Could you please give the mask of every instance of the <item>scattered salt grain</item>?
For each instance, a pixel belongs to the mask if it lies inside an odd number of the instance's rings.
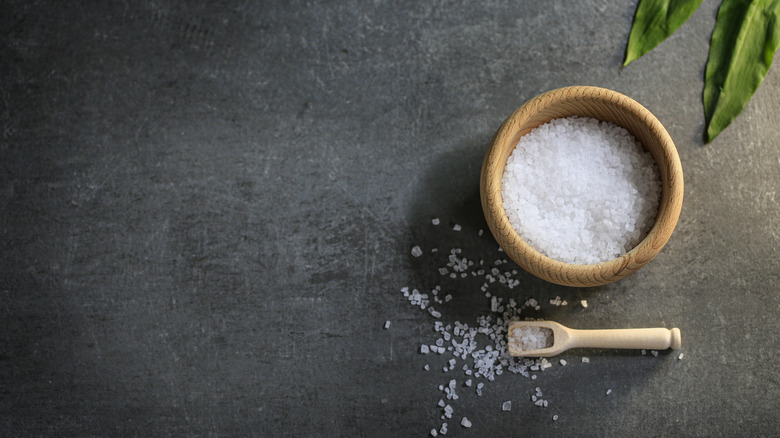
[[[554,259],[575,264],[599,263],[619,256],[634,247],[644,236],[651,226],[657,211],[661,190],[657,166],[652,157],[628,131],[611,123],[576,116],[556,119],[535,129],[522,137],[507,161],[502,180],[502,193],[503,205],[511,224],[524,240],[537,250]]]
[[[465,428],[470,428],[472,425],[471,421],[466,417],[464,416],[461,421],[461,426],[463,426]]]
[[[483,229],[479,229],[478,232],[478,236],[482,236],[484,232]]]
[[[520,320],[520,312],[540,310],[541,306],[534,298],[522,299],[503,296],[506,288],[511,289],[521,283],[515,278],[519,271],[508,266],[510,260],[498,257],[492,260],[476,258],[472,259],[459,248],[453,248],[448,252],[438,251],[446,260],[437,271],[443,276],[449,276],[455,281],[469,277],[477,277],[473,282],[488,299],[487,313],[479,316],[475,325],[458,322],[448,323],[440,311],[435,310],[433,306],[444,308],[452,296],[437,285],[427,293],[408,287],[401,288],[402,295],[413,305],[436,317],[431,323],[437,336],[425,344],[420,345],[420,354],[432,354],[423,368],[428,372],[434,364],[429,361],[435,361],[445,373],[453,371],[456,367],[463,370],[464,379],[459,386],[454,378],[437,388],[442,399],[439,403],[443,422],[455,417],[453,408],[458,401],[457,387],[475,389],[476,396],[483,397],[485,385],[508,371],[536,382],[537,375],[531,373],[543,371],[552,367],[552,363],[545,359],[512,357],[509,353],[510,334],[508,329],[511,322]],[[541,408],[548,406],[548,401],[544,399],[540,389],[536,388],[537,392],[532,396],[532,403]],[[431,436],[446,435],[447,427],[442,423],[441,427],[431,430]],[[559,296],[553,305],[566,305]],[[439,359],[434,356],[452,353]],[[553,333],[548,333],[550,341]],[[561,360],[561,365],[565,366],[565,361]]]
[[[453,230],[456,231],[461,231],[462,227],[460,226],[462,225],[456,224],[453,226]]]
[[[552,419],[553,421],[557,421],[559,417],[558,415],[553,415]]]
[[[433,225],[439,225],[440,223],[440,222],[439,218],[433,218],[431,222],[432,222]]]
[[[580,303],[583,308],[587,308],[588,306],[588,304],[587,300],[581,300]]]
[[[559,361],[561,365],[561,366],[565,366],[567,365],[567,361],[563,359],[559,359],[561,360]]]
[[[651,354],[655,357],[657,357],[659,353],[659,352],[655,350],[651,350]]]
[[[420,247],[418,246],[414,246],[411,250],[411,255],[415,257],[420,257],[423,253]]]
[[[607,396],[611,394],[612,390],[610,389],[608,389],[605,394],[606,396],[607,394]]]
[[[684,356],[683,352],[682,354],[681,352],[678,357],[678,360],[682,360]]]
[[[589,363],[589,358],[585,357],[581,357],[583,358],[581,359],[582,363]]]
[[[511,411],[511,405],[512,405],[511,401],[504,401],[502,405],[502,410],[505,411]]]
[[[447,431],[448,431],[447,426],[448,428],[448,424],[445,422],[446,423],[442,423],[442,425],[439,431],[441,435],[446,435]]]
[[[384,329],[389,329],[391,324],[390,320],[386,321],[384,325]]]

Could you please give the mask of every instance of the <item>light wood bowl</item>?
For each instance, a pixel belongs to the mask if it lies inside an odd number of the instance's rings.
[[[658,254],[670,237],[677,223],[683,200],[683,173],[676,147],[662,124],[645,108],[635,101],[617,92],[602,88],[586,86],[572,86],[549,91],[528,101],[507,118],[496,133],[489,147],[483,162],[480,185],[481,203],[489,228],[499,244],[510,258],[527,271],[540,278],[561,285],[581,287],[604,285],[624,278],[640,269]],[[537,127],[555,118],[569,117],[574,115],[588,117],[617,124],[632,133],[650,153],[658,165],[662,186],[660,205],[654,224],[645,238],[634,248],[618,258],[597,264],[571,264],[555,260],[540,253],[525,242],[512,227],[504,210],[501,192],[502,179],[507,160],[521,137]]]

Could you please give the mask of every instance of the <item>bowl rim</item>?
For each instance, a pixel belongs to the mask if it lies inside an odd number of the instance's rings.
[[[669,134],[657,118],[643,106],[634,100],[618,92],[604,88],[591,86],[570,86],[556,89],[543,93],[531,99],[515,110],[502,124],[492,139],[483,161],[480,184],[480,194],[482,206],[488,226],[505,253],[524,269],[536,276],[551,282],[567,286],[586,287],[606,284],[622,279],[635,272],[658,254],[671,236],[681,212],[684,185],[682,168],[677,150]],[[594,264],[575,264],[563,262],[544,255],[525,242],[513,228],[506,215],[501,194],[501,178],[506,162],[502,157],[505,148],[509,147],[513,150],[516,144],[506,145],[533,116],[553,106],[568,102],[581,103],[588,100],[595,100],[626,113],[634,121],[643,124],[660,147],[662,160],[653,156],[660,169],[662,162],[667,168],[667,176],[662,178],[662,193],[655,222],[646,236],[631,250],[617,258]]]

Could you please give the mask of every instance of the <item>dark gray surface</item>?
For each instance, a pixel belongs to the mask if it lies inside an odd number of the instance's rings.
[[[440,282],[454,297],[442,310],[444,322],[469,322],[491,312],[477,281],[442,280],[435,271],[452,246],[489,261],[498,256],[493,238],[476,234],[484,226],[477,194],[480,161],[493,132],[516,107],[540,92],[566,85],[597,85],[623,92],[648,107],[664,123],[678,146],[685,173],[685,202],[677,230],[663,252],[639,273],[615,284],[588,290],[553,286],[521,272],[517,289],[494,289],[499,296],[541,300],[541,315],[577,327],[680,326],[685,358],[664,351],[657,357],[636,352],[593,351],[589,365],[578,362],[582,352],[566,352],[567,367],[555,366],[532,381],[506,373],[486,386],[483,398],[463,388],[446,436],[773,436],[780,430],[777,366],[779,241],[780,127],[780,76],[774,67],[742,115],[712,144],[702,148],[701,80],[717,4],[707,1],[683,28],[647,56],[624,69],[620,65],[635,5],[597,0],[585,2],[296,2],[110,2],[5,2],[0,9],[0,321],[0,436],[99,436],[422,436],[441,423],[437,386],[463,374],[441,372],[445,359],[418,354],[419,343],[433,343],[432,316],[407,304],[398,290],[404,285],[428,290]],[[587,298],[590,307],[546,305],[556,294],[571,301]],[[551,406],[539,409],[527,399],[539,385]],[[429,253],[415,260],[408,251],[418,243]],[[464,414],[475,424],[468,431],[457,425]],[[504,400],[514,401],[511,413],[499,409]]]

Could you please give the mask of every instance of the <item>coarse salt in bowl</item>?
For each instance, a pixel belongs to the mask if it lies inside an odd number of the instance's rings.
[[[683,195],[683,180],[681,164],[675,146],[664,127],[648,110],[635,101],[619,93],[603,88],[584,86],[573,86],[550,91],[532,99],[519,108],[504,122],[495,135],[483,161],[480,190],[483,210],[489,227],[499,244],[509,256],[524,269],[536,276],[554,283],[570,286],[598,286],[622,279],[638,270],[658,254],[673,232],[681,210]],[[584,264],[569,263],[549,257],[526,242],[515,229],[507,216],[502,197],[502,181],[507,162],[521,138],[536,128],[555,119],[569,118],[573,116],[585,117],[613,123],[631,133],[650,154],[657,165],[661,186],[661,192],[655,219],[645,237],[630,250],[612,259]]]

